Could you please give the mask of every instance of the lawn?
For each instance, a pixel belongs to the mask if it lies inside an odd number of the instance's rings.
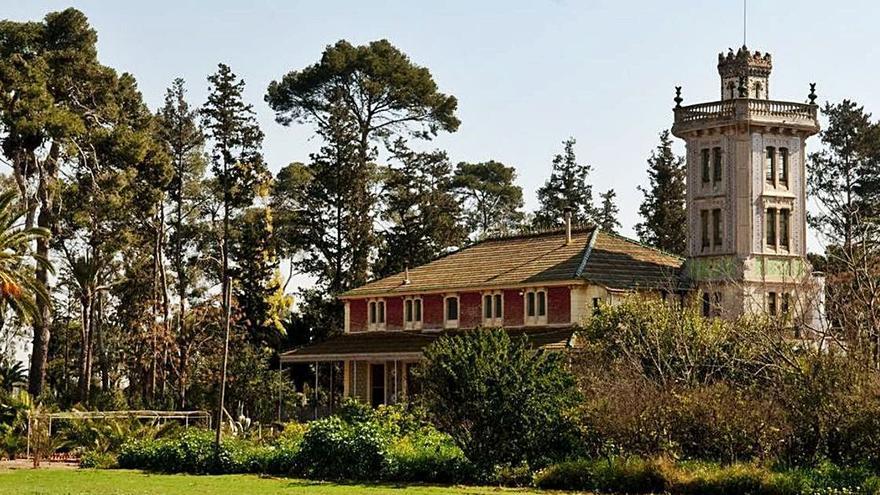
[[[51,495],[216,495],[303,495],[307,494],[326,495],[411,495],[468,494],[479,495],[494,494],[527,495],[547,492],[486,487],[453,487],[387,484],[334,484],[295,479],[261,477],[250,475],[201,476],[148,474],[137,471],[111,470],[45,469],[38,470],[22,469],[18,470],[0,471],[0,494]]]

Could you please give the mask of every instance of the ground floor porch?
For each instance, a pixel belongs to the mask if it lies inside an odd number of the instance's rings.
[[[341,381],[341,395],[359,400],[375,407],[405,402],[418,394],[419,388],[417,369],[423,357],[423,350],[435,340],[444,335],[462,334],[463,330],[442,331],[378,331],[347,333],[335,336],[323,342],[306,346],[283,353],[280,357],[281,365],[310,365],[314,372],[315,416],[332,412],[334,395],[339,393],[338,389],[323,392],[331,397],[325,411],[318,411],[321,384],[332,387]],[[573,346],[574,328],[570,326],[556,327],[508,328],[512,336],[524,336],[531,345],[537,348],[559,350]]]

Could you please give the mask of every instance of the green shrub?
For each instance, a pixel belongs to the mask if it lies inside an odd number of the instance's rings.
[[[335,416],[312,422],[301,443],[294,466],[295,472],[313,479],[351,479],[362,480],[379,479],[386,473],[387,463],[386,455],[390,441],[378,425],[371,421],[353,424],[345,422],[342,418]]]
[[[553,489],[584,490],[618,493],[640,494],[663,493],[668,487],[663,461],[635,458],[612,458],[608,459],[576,460],[553,465],[537,473],[534,479],[535,485],[540,488]]]
[[[388,463],[387,478],[396,481],[410,481],[440,483],[457,483],[473,480],[475,475],[473,466],[468,462],[463,453],[452,441],[450,437],[427,425],[400,438],[391,444],[388,453]]]
[[[111,453],[91,451],[87,451],[81,455],[79,465],[81,468],[108,469],[117,467],[117,459],[115,455]]]
[[[575,444],[574,427],[567,414],[579,401],[574,378],[567,369],[563,355],[532,349],[524,338],[512,338],[505,330],[472,330],[459,336],[443,336],[425,349],[425,361],[420,368],[421,396],[430,414],[432,422],[441,430],[449,434],[469,459],[485,473],[491,473],[496,465],[541,465],[569,456]]]

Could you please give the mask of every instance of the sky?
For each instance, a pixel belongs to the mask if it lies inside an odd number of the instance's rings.
[[[504,1],[362,1],[229,0],[75,1],[2,0],[0,18],[37,21],[48,12],[72,6],[84,11],[99,34],[99,57],[103,64],[135,74],[145,99],[153,110],[161,104],[165,89],[176,76],[186,79],[193,104],[204,102],[207,76],[223,61],[247,82],[245,98],[254,105],[266,137],[263,150],[273,172],[293,161],[304,161],[319,145],[308,126],[282,127],[262,99],[268,83],[318,60],[325,46],[342,39],[358,44],[384,38],[430,70],[441,91],[458,97],[461,126],[456,133],[441,135],[428,145],[446,150],[453,162],[495,160],[516,167],[529,211],[536,207],[535,191],[548,177],[552,158],[569,136],[576,138],[578,159],[593,166],[594,196],[612,187],[617,193],[623,235],[634,236],[641,194],[636,187],[647,183],[646,162],[661,130],[671,127],[674,86],[682,85],[685,105],[718,99],[717,53],[743,45],[743,0],[591,1],[560,0]],[[880,75],[880,46],[875,35],[880,2],[863,1],[753,0],[748,4],[747,43],[750,48],[772,53],[771,99],[805,102],[810,82],[816,82],[820,102],[853,99],[873,110],[880,108],[876,81]],[[819,146],[815,137],[808,141],[808,149]]]

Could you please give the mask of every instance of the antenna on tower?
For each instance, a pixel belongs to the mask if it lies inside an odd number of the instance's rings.
[[[747,0],[743,0],[743,46],[747,46],[746,39],[747,41]]]

